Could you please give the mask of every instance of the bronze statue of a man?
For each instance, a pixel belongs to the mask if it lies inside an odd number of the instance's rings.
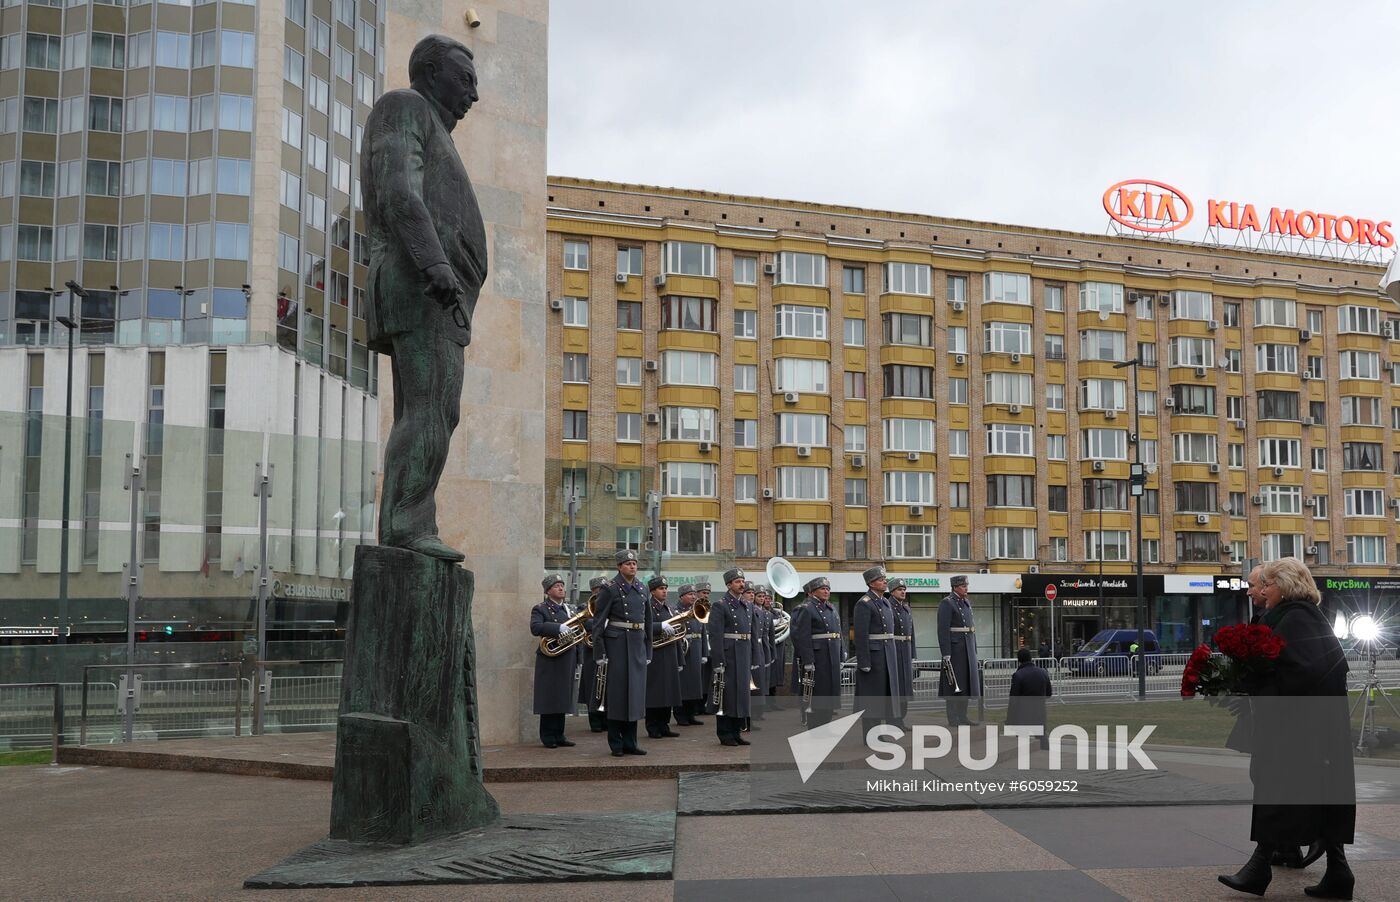
[[[394,422],[384,450],[384,481],[379,520],[379,542],[455,562],[465,558],[438,538],[435,492],[446,462],[451,435],[458,423],[464,372],[464,347],[470,343],[472,315],[488,269],[484,224],[473,188],[452,140],[451,131],[479,98],[472,53],[460,42],[435,34],[416,44],[409,61],[410,88],[390,91],[377,100],[365,124],[361,174],[370,259],[366,314],[369,347],[392,359]]]

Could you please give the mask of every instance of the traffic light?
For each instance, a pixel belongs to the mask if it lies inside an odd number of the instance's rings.
[[[164,632],[166,636],[171,636],[174,632],[172,625],[168,624],[164,626]]]

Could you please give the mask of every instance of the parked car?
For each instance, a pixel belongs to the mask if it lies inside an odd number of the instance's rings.
[[[1132,647],[1138,640],[1137,629],[1108,629],[1100,632],[1063,662],[1071,675],[1098,676],[1137,675],[1131,663]],[[1152,631],[1144,631],[1143,655],[1149,675],[1160,671],[1162,667],[1160,649],[1156,636]]]

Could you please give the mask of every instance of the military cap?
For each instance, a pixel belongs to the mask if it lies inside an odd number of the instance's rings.
[[[881,566],[875,566],[863,572],[864,581],[869,585],[875,581],[886,577],[888,572]]]
[[[653,590],[657,588],[668,587],[666,577],[657,575],[659,576],[654,576],[649,580],[647,585],[650,590]]]
[[[677,591],[678,597],[682,597],[688,594],[694,594],[696,591],[695,584],[687,583],[679,586]]]
[[[907,589],[907,585],[904,579],[900,578],[896,578],[889,581],[887,586],[888,590],[892,592],[898,589]]]
[[[589,587],[590,591],[596,590],[608,582],[608,578],[603,576],[596,576],[589,581]]]
[[[755,584],[751,581],[745,581],[742,591],[746,593],[756,593],[756,589]]]
[[[960,575],[955,575],[950,580],[950,587],[955,588],[959,586],[964,586],[968,585],[968,580],[966,576]]]
[[[731,583],[736,579],[741,579],[745,577],[745,574],[743,570],[739,568],[731,568],[724,573],[724,578],[726,586]]]
[[[831,587],[828,577],[816,577],[806,583],[803,588],[805,592],[810,593],[823,588],[828,589]]]
[[[707,581],[702,581],[695,584],[695,591],[698,593],[707,592],[711,592],[711,584]]]
[[[615,564],[619,566],[628,562],[635,562],[638,560],[636,552],[630,549],[624,549],[616,552],[615,557]]]
[[[547,591],[557,584],[562,584],[566,581],[558,574],[551,574],[542,579],[542,585],[544,590]]]

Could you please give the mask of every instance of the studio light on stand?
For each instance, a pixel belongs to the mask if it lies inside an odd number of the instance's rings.
[[[1377,696],[1384,699],[1393,716],[1400,720],[1400,713],[1381,686],[1377,674],[1377,662],[1379,654],[1386,643],[1380,622],[1369,612],[1358,613],[1349,620],[1339,611],[1333,626],[1334,632],[1339,640],[1353,639],[1355,646],[1364,653],[1368,662],[1366,676],[1361,695],[1351,707],[1349,720],[1355,717],[1357,708],[1361,708],[1362,718],[1355,749],[1358,754],[1369,755],[1371,750],[1382,744],[1381,731],[1377,723]],[[1386,745],[1394,744],[1387,740]]]

